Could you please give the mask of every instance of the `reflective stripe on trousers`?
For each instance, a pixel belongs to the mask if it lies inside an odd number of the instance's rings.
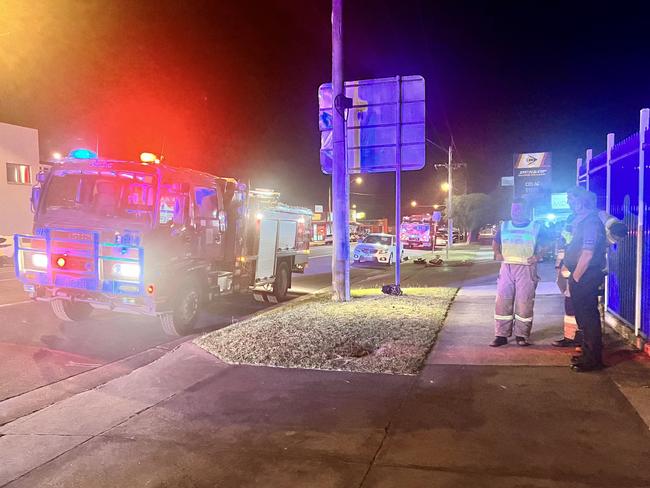
[[[515,336],[528,338],[532,327],[535,292],[539,280],[536,265],[527,265],[502,263],[498,278],[495,308],[495,336],[510,337],[514,329]]]

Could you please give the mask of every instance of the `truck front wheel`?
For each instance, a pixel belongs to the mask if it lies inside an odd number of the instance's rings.
[[[90,304],[83,302],[76,302],[60,299],[55,299],[50,302],[52,310],[57,318],[63,321],[71,322],[83,320],[88,318],[92,311],[92,307]]]
[[[165,333],[171,336],[183,336],[191,333],[199,315],[201,301],[200,292],[198,287],[194,280],[190,280],[181,284],[177,290],[173,306],[173,312],[164,314],[160,316],[161,325]]]
[[[287,295],[287,291],[289,287],[289,265],[284,261],[278,264],[275,281],[273,284],[273,294],[278,301],[284,301]]]

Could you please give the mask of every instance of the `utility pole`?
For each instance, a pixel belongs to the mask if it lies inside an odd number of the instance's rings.
[[[452,146],[449,146],[448,155],[448,202],[447,206],[448,228],[448,238],[446,250],[446,258],[448,261],[449,255],[449,251],[453,242],[453,229],[452,206],[452,191],[453,187],[452,172]]]
[[[346,131],[344,114],[345,98],[344,86],[343,63],[343,0],[332,0],[332,86],[333,108],[333,153],[332,176],[333,227],[332,289],[332,296],[333,300],[342,302],[350,300],[349,252],[350,248],[349,237],[349,183],[345,145]]]

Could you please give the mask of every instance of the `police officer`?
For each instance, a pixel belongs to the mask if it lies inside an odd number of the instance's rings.
[[[602,369],[602,336],[600,314],[598,306],[599,290],[605,275],[607,242],[605,228],[596,210],[596,195],[581,188],[577,187],[568,191],[568,202],[575,216],[572,225],[572,238],[566,249],[564,262],[571,274],[569,278],[569,288],[578,327],[582,330],[582,355],[572,359],[572,370],[579,372],[584,372]]]
[[[533,311],[536,287],[539,280],[536,263],[541,259],[540,236],[541,224],[531,221],[528,215],[528,208],[524,199],[514,199],[511,208],[511,220],[502,222],[493,242],[494,258],[502,262],[498,278],[495,312],[495,338],[489,346],[498,347],[506,344],[514,329],[517,346],[530,346],[528,341],[533,321]]]

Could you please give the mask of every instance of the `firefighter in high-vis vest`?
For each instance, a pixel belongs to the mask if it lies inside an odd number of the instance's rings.
[[[506,344],[514,331],[517,346],[530,346],[529,338],[533,322],[533,312],[536,288],[538,283],[537,264],[543,254],[541,245],[543,228],[541,224],[530,219],[526,200],[516,198],[511,205],[511,220],[502,222],[493,241],[494,258],[502,262],[498,278],[495,311],[495,338],[489,346],[498,347]]]

